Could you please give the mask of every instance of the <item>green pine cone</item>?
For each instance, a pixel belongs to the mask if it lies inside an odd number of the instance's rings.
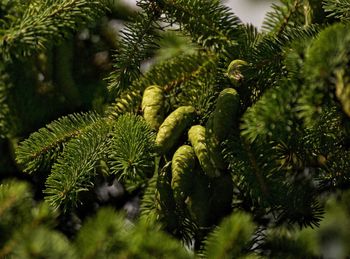
[[[149,124],[152,129],[157,130],[163,121],[164,119],[164,105],[165,99],[164,92],[162,88],[156,85],[153,85],[146,88],[143,95],[141,107],[142,107],[143,114],[145,121]]]
[[[138,108],[141,100],[141,94],[139,90],[133,89],[129,92],[125,92],[118,98],[117,98],[115,103],[112,107],[114,108],[110,110],[109,111],[111,116],[117,117],[122,114],[129,112],[133,113],[137,113]]]
[[[185,200],[188,195],[192,185],[192,181],[193,175],[191,174],[195,166],[196,158],[195,152],[191,146],[187,145],[183,145],[177,149],[173,156],[172,161],[172,178],[171,185],[174,194],[174,198],[177,203],[181,203]]]
[[[200,125],[194,125],[196,126],[192,126],[188,132],[188,136],[191,143],[194,149],[196,155],[202,168],[206,175],[210,177],[215,177],[219,176],[219,171],[215,169],[213,165],[210,160],[208,152],[205,138],[206,138],[206,128]]]
[[[220,146],[221,142],[225,140],[231,131],[238,126],[238,118],[237,118],[239,107],[239,98],[238,94],[235,89],[231,88],[225,88],[219,95],[217,100],[216,109],[210,117],[207,123],[206,128],[206,143],[208,148],[208,152],[211,160],[215,167],[219,169],[225,169],[226,167],[225,162],[222,155],[222,150]]]
[[[213,128],[213,120],[214,122],[213,116],[210,116],[207,123],[206,128],[206,143],[209,156],[210,160],[215,167],[219,169],[225,169],[226,165],[223,156],[221,152],[220,142],[218,138],[214,133]]]
[[[238,125],[237,114],[238,116],[239,107],[240,103],[239,96],[236,90],[232,88],[225,88],[219,95],[217,101],[216,108],[213,114],[213,133],[217,136],[219,141],[223,141],[228,135],[233,128]]]
[[[156,143],[159,154],[164,154],[168,152],[178,141],[181,136],[188,126],[189,127],[194,119],[196,112],[194,107],[190,106],[181,106],[171,113],[164,121],[159,128],[158,133],[156,137]]]

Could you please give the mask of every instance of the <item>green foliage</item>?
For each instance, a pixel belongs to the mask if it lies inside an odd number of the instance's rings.
[[[71,0],[60,0],[58,1],[47,0],[43,1],[33,1],[25,4],[27,8],[22,17],[12,22],[9,27],[2,31],[0,35],[0,47],[3,58],[14,57],[27,56],[44,48],[47,42],[59,40],[61,36],[67,37],[68,33],[79,28],[82,24],[90,22],[96,19],[101,13],[105,11],[104,7],[101,1]]]
[[[154,162],[153,164],[155,150],[154,143],[155,136],[148,125],[141,117],[137,117],[129,114],[119,116],[113,126],[112,135],[110,146],[109,160],[112,172],[118,175],[119,179],[125,179],[130,180],[133,182],[144,182],[147,178],[151,176],[154,171]]]
[[[31,258],[35,257],[52,258],[113,258],[117,257],[124,258],[148,258],[152,257],[161,258],[192,258],[192,256],[183,248],[179,242],[162,232],[156,231],[142,222],[137,222],[134,224],[126,220],[124,216],[110,208],[101,209],[94,217],[90,217],[85,221],[78,234],[71,243],[62,233],[53,229],[53,224],[54,214],[46,204],[34,205],[28,185],[24,183],[12,181],[0,185],[0,207],[1,231],[11,236],[2,236],[0,246],[0,253],[1,257],[19,258]],[[148,238],[152,233],[152,239]]]
[[[26,140],[22,142],[20,146],[16,151],[16,156],[17,162],[24,167],[24,171],[32,173],[44,165],[51,159],[56,159],[58,154],[62,149],[62,144],[72,138],[79,136],[91,126],[95,124],[100,120],[96,113],[86,113],[84,114],[74,114],[62,117],[56,121],[52,122],[45,127],[34,133]]]
[[[295,103],[298,96],[298,89],[291,81],[286,81],[281,84],[281,86],[274,89],[269,89],[256,104],[248,109],[245,113],[242,119],[243,121],[241,125],[241,134],[251,143],[257,140],[266,141],[272,137],[282,141],[287,141],[280,138],[286,136],[285,131],[292,133],[292,131],[296,130],[297,110]],[[282,117],[283,121],[280,121]]]
[[[122,216],[117,214],[112,209],[108,209],[100,210],[99,213],[93,218],[89,218],[79,232],[78,236],[76,238],[75,242],[79,255],[83,258],[106,258],[106,256],[117,255],[119,250],[121,250],[127,246],[127,240],[125,239],[128,230],[132,227],[127,225],[127,223]]]
[[[304,25],[308,26],[311,22],[310,17],[310,8],[309,1],[299,0],[296,1],[292,0],[283,0],[278,4],[273,4],[273,11],[269,12],[266,17],[268,17],[264,20],[264,24],[263,26],[265,30],[271,33],[278,35],[283,32],[287,28],[297,27]]]
[[[308,126],[313,123],[326,107],[331,107],[335,105],[334,101],[335,91],[335,84],[343,82],[346,83],[346,77],[342,78],[343,73],[342,70],[345,65],[348,61],[347,54],[347,43],[349,40],[348,26],[341,24],[335,24],[328,27],[321,32],[317,38],[313,40],[306,54],[305,66],[304,68],[307,79],[308,86],[303,93],[303,95],[300,99],[300,104],[301,116],[303,116]]]
[[[28,172],[24,177],[33,183],[35,194],[31,194],[27,184],[4,181],[0,188],[0,230],[5,233],[0,237],[0,257],[139,258],[189,258],[197,255],[206,258],[334,258],[343,258],[349,255],[348,206],[346,202],[349,190],[350,116],[348,63],[349,30],[348,19],[349,1],[281,0],[267,15],[261,32],[252,25],[244,25],[220,0],[140,0],[138,12],[131,11],[119,16],[120,5],[108,2],[112,12],[97,21],[106,8],[106,2],[78,0],[0,1],[0,80],[0,151],[6,155],[0,159],[0,167],[10,164],[15,176]],[[119,37],[115,24],[121,18],[129,21]],[[79,32],[61,45],[58,36],[67,38],[73,30]],[[99,82],[108,75],[107,84]],[[118,210],[127,210],[125,218]],[[96,108],[100,113],[91,112],[91,107]],[[92,93],[88,100],[81,97]],[[0,177],[12,176],[11,171]],[[86,28],[95,21],[97,25]],[[17,145],[18,139],[26,139]]]
[[[36,203],[33,199],[31,191],[27,183],[13,180],[0,184],[0,219],[1,223],[0,227],[2,235],[0,242],[0,256],[14,258],[34,258],[32,256],[50,258],[61,258],[64,256],[71,258],[76,258],[74,251],[67,238],[62,233],[56,232],[51,229],[57,216],[46,203]]]
[[[278,228],[269,230],[266,234],[266,242],[263,244],[263,248],[269,251],[269,258],[296,258],[308,258],[331,257],[339,258],[346,257],[349,253],[347,242],[350,233],[346,230],[349,224],[349,208],[346,204],[349,196],[349,190],[330,197],[325,200],[325,212],[324,217],[320,224],[319,228],[309,229],[292,229]]]
[[[136,80],[140,75],[140,66],[142,61],[150,57],[157,45],[156,40],[161,27],[157,22],[158,14],[156,9],[153,9],[153,4],[144,0],[138,2],[138,4],[150,12],[144,13],[140,13],[135,17],[133,22],[128,24],[122,34],[121,46],[119,51],[115,55],[116,61],[114,64],[114,69],[108,79],[108,87],[110,92],[116,95],[120,94],[120,92],[127,89],[132,81]]]
[[[238,37],[240,30],[240,21],[229,9],[216,0],[212,1],[206,0],[202,1],[196,0],[185,1],[187,0],[174,1],[168,0],[161,0],[157,4],[166,16],[166,21],[179,23],[189,33],[193,40],[199,43],[205,47],[221,50],[225,50],[227,51],[232,48],[235,44],[236,37]]]
[[[207,258],[241,258],[245,253],[248,254],[247,246],[251,240],[255,229],[255,225],[249,215],[241,212],[237,212],[224,219],[216,229],[211,233],[208,236],[206,243],[207,244],[205,254]]]
[[[14,244],[11,248],[14,250],[11,254],[11,258],[33,258],[33,256],[40,258],[40,257],[56,259],[63,258],[79,258],[76,254],[69,241],[63,234],[47,229],[43,227],[36,227],[38,228],[28,230],[24,230],[22,233],[18,233],[18,236],[14,237]]]
[[[75,207],[79,200],[79,193],[86,191],[93,186],[92,179],[96,172],[95,166],[97,162],[105,157],[105,153],[108,147],[108,134],[110,130],[110,126],[106,121],[102,120],[100,122],[93,125],[90,130],[69,142],[64,148],[64,152],[58,157],[57,161],[52,168],[52,174],[47,178],[45,191],[47,201],[55,208],[62,206],[65,210],[71,207]]]
[[[327,0],[323,1],[323,6],[325,11],[328,12],[328,17],[333,17],[341,20],[346,22],[347,21],[349,20],[350,16],[350,1],[346,0],[341,1],[331,0]]]

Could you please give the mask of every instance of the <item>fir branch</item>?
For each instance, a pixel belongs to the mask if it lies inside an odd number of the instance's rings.
[[[182,247],[180,243],[157,229],[154,229],[154,225],[150,226],[142,222],[135,222],[135,224],[128,224],[122,216],[111,209],[104,208],[99,211],[95,217],[87,220],[80,231],[76,240],[79,253],[84,258],[172,258],[178,258],[183,259],[192,258],[188,252]]]
[[[304,19],[303,14],[304,16],[304,8],[303,4],[301,0],[283,0],[281,4],[272,4],[273,11],[267,13],[266,17],[263,23],[263,29],[267,32],[276,36],[279,36],[285,29],[290,28],[297,27],[303,25]]]
[[[242,212],[236,212],[231,215],[223,220],[220,224],[214,231],[210,233],[205,241],[205,249],[204,253],[207,258],[241,258],[241,256],[248,254],[249,243],[251,240],[255,229],[255,225],[249,215]]]
[[[281,202],[281,196],[284,192],[285,172],[282,175],[279,167],[277,153],[275,149],[275,143],[266,141],[261,143],[257,142],[250,144],[243,138],[236,136],[230,136],[225,143],[225,147],[223,151],[226,161],[228,162],[232,177],[234,183],[242,193],[250,201],[245,201],[252,204],[250,205],[258,210],[267,210],[271,206],[275,206]]]
[[[247,53],[243,53],[242,59],[248,63],[248,65],[241,68],[243,79],[238,90],[243,103],[243,107],[241,107],[241,111],[243,112],[258,100],[265,91],[266,89],[273,88],[278,82],[280,78],[284,76],[286,72],[283,66],[283,43],[277,41],[273,38],[265,37],[251,50]]]
[[[148,183],[141,200],[140,211],[140,221],[150,225],[161,224],[161,222],[159,222],[160,216],[159,210],[156,199],[157,188],[158,176],[157,169],[153,176],[148,182]],[[158,166],[159,162],[155,164]]]
[[[25,0],[1,0],[0,3],[0,31],[10,27],[10,24],[14,23],[15,20],[19,17],[21,17],[26,10],[29,3],[29,1]]]
[[[1,231],[0,244],[0,257],[4,258],[13,251],[14,247],[18,242],[20,240],[14,240],[15,235],[22,232],[24,227],[35,224],[39,220],[40,216],[44,216],[41,220],[47,216],[44,211],[40,211],[40,208],[36,208],[38,213],[39,211],[43,213],[36,214],[33,209],[34,202],[33,197],[29,184],[25,182],[13,180],[5,180],[0,186],[0,227]],[[46,212],[51,211],[46,207]]]
[[[119,116],[115,123],[111,134],[112,136],[110,145],[111,147],[109,155],[109,160],[112,172],[118,175],[120,179],[126,179],[135,182],[145,182],[152,174],[154,169],[153,167],[154,163],[153,163],[155,152],[155,135],[145,121],[140,117],[129,114]]]
[[[242,118],[241,129],[241,135],[247,139],[251,143],[258,141],[268,141],[272,139],[285,141],[296,128],[296,121],[298,121],[296,107],[297,98],[300,90],[298,86],[289,81],[285,80],[280,87],[275,87],[277,88],[267,90],[258,102],[257,102],[245,112]]]
[[[135,17],[133,22],[126,25],[126,29],[122,33],[120,45],[120,49],[115,52],[114,70],[107,79],[108,81],[108,89],[114,96],[118,96],[120,93],[128,88],[132,81],[136,80],[140,75],[140,68],[141,62],[147,59],[153,54],[154,50],[158,48],[157,41],[159,37],[159,33],[162,29],[157,21],[158,17],[158,13],[154,11],[146,14],[140,13]]]
[[[138,223],[132,230],[130,234],[130,243],[129,249],[128,258],[158,258],[181,259],[188,259],[193,258],[193,255],[190,253],[182,246],[180,242],[167,234],[161,231],[154,231],[154,227]],[[152,236],[152,238],[148,237]]]
[[[100,119],[98,115],[92,112],[88,113],[74,114],[62,117],[59,119],[50,123],[44,128],[39,129],[39,131],[32,133],[26,141],[21,142],[16,152],[16,160],[20,165],[24,166],[24,171],[27,172],[32,173],[41,167],[51,163],[55,159],[62,148],[62,145],[70,139],[79,136],[91,128],[91,126],[97,123]]]
[[[0,186],[0,212],[1,224],[4,224],[4,220],[8,220],[9,215],[6,216],[6,212],[8,215],[12,208],[18,207],[19,210],[17,216],[22,217],[26,215],[26,213],[21,214],[22,210],[28,209],[29,204],[28,204],[32,197],[32,195],[29,190],[29,185],[24,182],[9,181],[3,182]],[[11,227],[10,225],[6,227]]]
[[[52,168],[52,172],[46,182],[46,188],[44,192],[46,195],[45,199],[56,209],[62,206],[65,211],[78,205],[80,192],[88,191],[93,185],[91,180],[95,173],[95,166],[98,160],[102,159],[108,149],[108,135],[111,129],[107,120],[102,120],[95,124],[87,131],[80,135],[79,137],[72,140],[65,146],[64,151]]]
[[[221,4],[220,1],[214,0],[181,0],[177,1],[171,0],[162,0],[156,2],[160,8],[165,14],[167,18],[166,20],[171,23],[178,23],[186,31],[190,34],[194,41],[196,41],[203,46],[211,49],[225,51],[232,51],[232,48],[236,45],[236,41],[241,34],[240,25],[241,23],[238,17],[237,17],[231,12],[229,8]]]
[[[303,70],[303,74],[306,82],[298,102],[299,116],[303,118],[307,127],[311,127],[314,123],[324,111],[333,106],[338,106],[335,96],[336,94],[337,85],[341,86],[344,82],[346,85],[348,76],[345,75],[344,70],[349,61],[348,50],[348,45],[350,42],[349,24],[336,23],[328,27],[319,33],[318,37],[313,40],[310,45],[305,54],[305,61]]]
[[[266,35],[263,37],[256,35],[257,39],[253,38],[253,42],[250,44],[254,44],[252,49],[241,48],[241,58],[250,65],[242,67],[242,71],[243,79],[238,90],[239,93],[243,102],[243,107],[241,107],[241,111],[243,112],[254,103],[259,100],[266,90],[268,89],[277,87],[284,78],[289,75],[284,62],[289,49],[290,50],[295,42],[304,42],[308,41],[316,36],[319,30],[319,26],[310,26],[306,28],[289,28],[283,31],[277,38],[270,35]]]
[[[43,202],[38,204],[34,201],[32,192],[30,190],[28,183],[13,180],[4,182],[0,186],[0,227],[1,231],[0,244],[0,258],[32,258],[34,254],[39,257],[46,258],[50,257],[55,258],[63,258],[61,257],[76,258],[72,247],[62,233],[56,232],[49,229],[53,226],[57,216],[47,204]]]
[[[326,12],[328,12],[328,13],[327,17],[333,17],[337,19],[339,19],[346,22],[350,20],[350,0],[324,0],[323,3],[323,7]]]
[[[320,256],[320,253],[318,256],[316,251],[314,251],[316,237],[314,231],[304,230],[304,238],[302,235],[302,231],[298,231],[297,229],[290,229],[282,227],[268,229],[264,235],[263,243],[260,245],[263,250],[268,253],[268,258],[286,258],[291,257],[292,254],[294,258],[316,258]]]
[[[38,258],[68,258],[75,259],[79,258],[75,252],[73,247],[66,236],[59,232],[55,231],[43,226],[33,228],[27,227],[15,234],[15,238],[11,240],[12,244],[11,251],[8,256],[11,258],[30,258],[34,255]]]
[[[250,164],[250,166],[256,177],[256,179],[261,190],[262,196],[263,199],[267,199],[267,201],[270,197],[270,190],[267,184],[267,182],[263,173],[265,172],[262,170],[261,169],[256,158],[253,154],[251,148],[248,143],[242,143],[243,146],[247,155],[248,160]],[[244,142],[244,140],[241,141]]]
[[[323,217],[324,213],[323,205],[318,202],[317,197],[317,191],[314,185],[315,185],[310,178],[297,176],[289,182],[291,183],[285,185],[285,192],[282,197],[281,208],[280,206],[281,212],[277,218],[277,224],[286,223],[291,225],[298,224],[300,228],[305,227],[319,227],[320,222]]]
[[[128,233],[128,229],[125,225],[125,220],[122,215],[110,208],[103,208],[92,218],[88,218],[78,233],[74,243],[81,258],[107,258],[113,255],[116,257],[122,251],[127,249],[129,240]]]
[[[238,58],[242,58],[253,49],[255,49],[255,48],[263,38],[263,34],[258,32],[258,28],[251,24],[244,24],[246,25],[242,25],[242,35],[239,40],[238,43],[239,51]]]
[[[54,40],[58,41],[62,37],[67,37],[69,33],[79,28],[83,25],[93,21],[106,10],[105,9],[102,1],[78,0],[45,0],[41,1],[33,1],[28,7],[22,18],[17,20],[11,27],[3,31],[0,37],[0,47],[3,58],[19,57],[31,55],[39,50],[43,49],[48,41]]]

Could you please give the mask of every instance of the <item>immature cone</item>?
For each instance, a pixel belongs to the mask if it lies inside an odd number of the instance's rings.
[[[230,132],[234,129],[238,127],[239,98],[238,94],[236,90],[232,88],[225,88],[219,95],[217,101],[216,108],[210,117],[207,123],[206,128],[206,143],[208,147],[208,152],[210,157],[216,168],[225,169],[225,163],[222,154],[222,149],[220,145],[228,136]]]
[[[192,126],[188,132],[188,136],[191,143],[194,149],[196,155],[202,168],[206,175],[210,177],[215,177],[219,176],[219,173],[214,167],[210,160],[206,144],[206,131],[205,127],[204,127],[200,125],[194,125],[196,126]]]
[[[187,145],[183,145],[177,149],[173,156],[171,170],[172,168],[172,175],[171,186],[173,190],[174,198],[177,203],[182,203],[188,195],[190,191],[192,185],[192,181],[193,175],[191,174],[195,166],[196,158],[195,152],[191,146]]]
[[[238,60],[233,60],[228,67],[227,71],[227,75],[230,79],[233,84],[236,85],[243,79],[243,76],[241,72],[241,67],[244,66],[248,65],[249,64],[245,61],[237,59]]]
[[[194,119],[196,113],[194,107],[190,106],[183,106],[178,108],[169,115],[160,126],[156,138],[156,145],[159,153],[164,154],[168,152],[178,141],[182,134],[183,134],[187,127],[189,127]]]
[[[239,102],[239,96],[236,90],[232,88],[226,88],[220,93],[218,97],[216,107],[213,116],[213,130],[215,134],[219,139],[221,141],[225,139],[233,128],[238,125],[237,114],[238,116],[239,107],[240,103]]]
[[[143,95],[141,107],[142,107],[143,114],[145,121],[149,124],[152,129],[157,130],[163,121],[164,119],[164,103],[165,101],[164,92],[162,88],[156,85],[153,85],[146,88]]]
[[[226,165],[222,154],[221,153],[221,149],[220,144],[221,144],[217,136],[214,134],[213,129],[213,120],[214,122],[213,116],[210,116],[207,123],[206,128],[206,143],[210,160],[215,167],[219,169],[225,169]]]

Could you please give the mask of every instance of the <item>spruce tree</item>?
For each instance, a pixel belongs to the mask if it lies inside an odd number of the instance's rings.
[[[242,23],[238,17],[218,0],[139,0],[137,13],[109,0],[0,0],[0,167],[0,258],[321,258],[344,258],[350,255],[349,206],[347,200],[350,194],[349,160],[350,148],[350,80],[347,75],[350,37],[350,0],[282,0],[267,14],[261,31],[252,25]],[[119,35],[115,30],[116,19],[123,20],[126,24]]]

